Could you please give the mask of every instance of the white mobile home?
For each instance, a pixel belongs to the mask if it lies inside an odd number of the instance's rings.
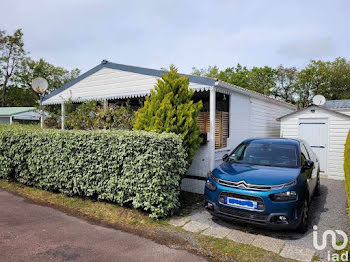
[[[274,99],[256,92],[232,85],[216,79],[189,75],[184,75],[189,77],[190,83],[189,87],[195,91],[193,99],[196,101],[201,100],[204,106],[198,121],[203,133],[204,141],[194,158],[192,165],[189,170],[188,175],[183,181],[182,188],[186,190],[199,193],[203,193],[205,178],[208,172],[220,163],[223,155],[229,152],[244,139],[252,137],[278,137],[280,133],[280,126],[276,118],[282,115],[295,111],[295,106],[280,100]],[[157,81],[165,71],[112,63],[105,61],[59,89],[46,96],[43,101],[43,105],[62,104],[62,128],[64,128],[64,103],[69,100],[77,103],[90,100],[101,100],[105,103],[112,103],[117,100],[141,98],[150,94],[150,90],[154,87]]]
[[[335,179],[344,179],[344,172],[343,168],[344,162],[344,149],[346,140],[350,127],[350,100],[334,100],[332,101],[328,101],[322,106],[313,105],[284,116],[278,119],[281,121],[281,137],[292,138],[301,138],[308,142],[319,158],[321,171],[327,177]]]

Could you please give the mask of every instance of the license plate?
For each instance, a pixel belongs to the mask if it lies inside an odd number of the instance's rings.
[[[254,201],[241,199],[237,198],[229,197],[225,197],[225,204],[228,205],[244,208],[249,209],[258,209],[257,202]]]

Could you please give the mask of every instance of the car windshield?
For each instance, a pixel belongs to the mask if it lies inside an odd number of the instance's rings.
[[[235,151],[230,155],[230,161],[244,164],[261,165],[268,166],[285,167],[289,167],[294,168],[298,166],[298,149],[296,145],[292,144],[280,143],[276,142],[256,141],[252,141],[247,143],[243,143],[237,147]]]

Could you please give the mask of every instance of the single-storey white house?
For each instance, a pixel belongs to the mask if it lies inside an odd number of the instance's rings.
[[[36,122],[40,120],[40,112],[34,107],[0,107],[0,124],[12,124],[13,122],[17,122],[25,124],[26,123],[32,123]]]
[[[206,174],[222,162],[222,156],[234,148],[244,139],[254,137],[280,137],[280,123],[275,119],[281,116],[292,112],[296,110],[295,106],[280,100],[212,78],[186,75],[189,79],[189,87],[194,90],[193,101],[203,101],[203,112],[199,115],[198,123],[202,130],[203,143],[196,154],[187,176],[183,181],[182,189],[193,192],[203,193]],[[100,100],[106,103],[113,103],[118,100],[141,98],[147,96],[165,71],[113,63],[103,60],[102,63],[43,98],[43,105],[62,104],[62,129],[64,126],[65,102],[69,100],[78,103],[91,100]]]
[[[326,176],[333,179],[344,179],[344,172],[343,168],[344,162],[344,149],[346,140],[350,127],[350,100],[335,100],[331,101],[327,101],[323,106],[312,105],[308,107],[286,115],[279,118],[281,122],[281,137],[290,138],[301,138],[307,141],[319,158],[321,171]]]

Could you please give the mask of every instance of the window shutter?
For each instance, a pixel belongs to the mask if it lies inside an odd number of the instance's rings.
[[[218,111],[216,112],[215,131],[215,148],[217,149],[222,148],[227,146],[227,139],[229,135],[229,112],[224,112]],[[197,123],[200,127],[202,133],[208,133],[210,130],[210,116],[209,112],[201,112],[198,116]]]

